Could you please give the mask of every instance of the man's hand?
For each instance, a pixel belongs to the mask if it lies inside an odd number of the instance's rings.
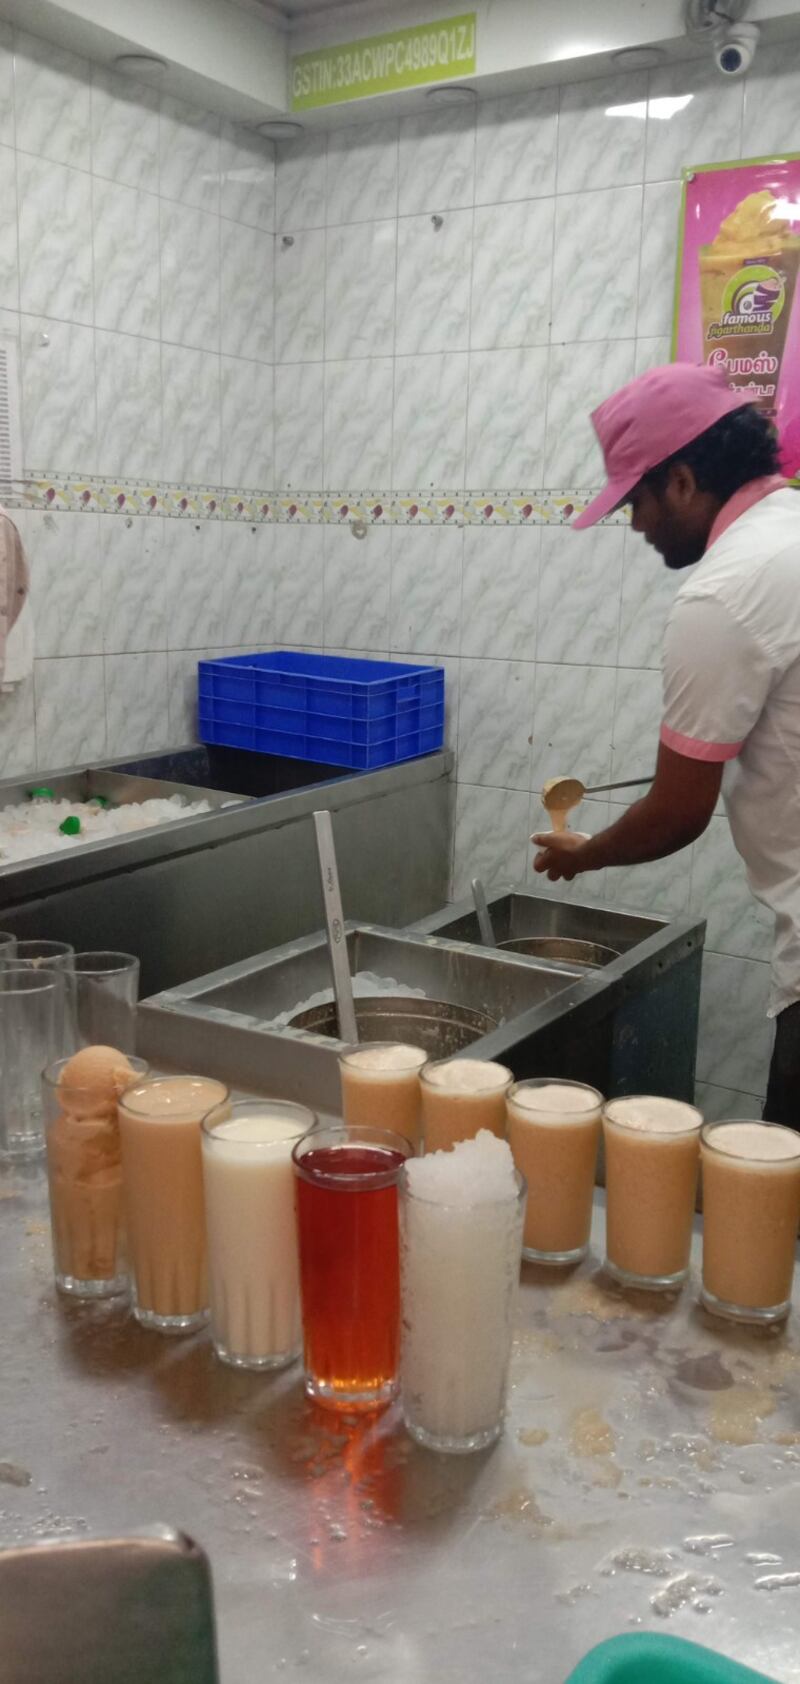
[[[535,833],[530,840],[542,849],[534,859],[534,871],[546,874],[551,881],[572,881],[585,867],[580,860],[581,853],[586,850],[590,839],[584,834],[565,831],[555,832]]]

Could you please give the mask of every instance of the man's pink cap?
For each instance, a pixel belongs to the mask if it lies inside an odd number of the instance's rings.
[[[603,452],[608,484],[571,523],[574,528],[585,528],[594,524],[625,502],[642,476],[703,433],[724,416],[752,402],[750,398],[729,388],[722,372],[711,367],[678,362],[648,370],[616,392],[593,412],[591,419]]]

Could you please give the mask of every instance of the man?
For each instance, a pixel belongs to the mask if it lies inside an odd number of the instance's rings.
[[[679,589],[667,623],[663,656],[664,706],[656,773],[651,789],[610,827],[587,841],[572,835],[537,835],[536,871],[569,881],[581,872],[660,859],[692,843],[707,828],[721,788],[735,846],[745,862],[751,891],[776,915],[770,1014],[778,1020],[763,1117],[800,1129],[800,497],[780,475],[777,439],[768,420],[710,368],[675,364],[645,373],[608,399],[591,417],[604,454],[609,483],[572,524],[586,528],[623,504],[631,504],[632,525],[674,570],[698,565]]]

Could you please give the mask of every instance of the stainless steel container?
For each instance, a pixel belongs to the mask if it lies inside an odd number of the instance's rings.
[[[464,1005],[429,999],[425,1000],[383,996],[374,998],[362,997],[354,1001],[359,1041],[370,1042],[391,1041],[408,1043],[424,1050],[431,1059],[450,1058],[470,1047],[481,1037],[497,1027],[497,1021],[486,1012],[471,1009]],[[290,1018],[290,1028],[338,1039],[338,1023],[335,1003],[314,1006]]]

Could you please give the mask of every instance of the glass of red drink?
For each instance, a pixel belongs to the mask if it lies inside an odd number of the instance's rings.
[[[403,1136],[387,1131],[345,1124],[316,1130],[298,1142],[292,1154],[296,1178],[300,1273],[307,1393],[323,1406],[346,1410],[378,1408],[389,1402],[397,1391],[400,1305],[397,1177],[414,1148]]]

